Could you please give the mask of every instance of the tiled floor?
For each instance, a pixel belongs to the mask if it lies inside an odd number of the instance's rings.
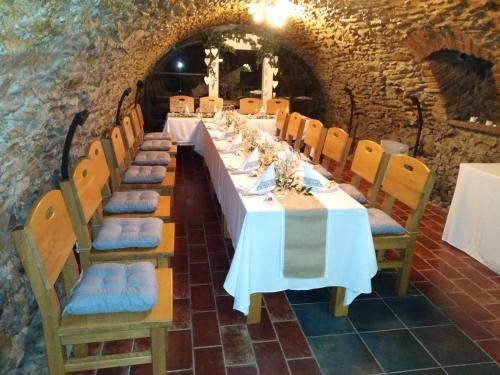
[[[437,207],[429,206],[423,219],[415,254],[411,288],[407,297],[396,297],[392,288],[395,274],[391,272],[379,273],[373,280],[373,292],[369,295],[362,295],[351,305],[348,318],[334,318],[328,311],[329,292],[325,289],[300,292],[294,291],[265,294],[261,324],[248,326],[243,316],[231,308],[233,300],[222,287],[234,250],[229,241],[224,241],[219,223],[220,213],[216,198],[212,193],[200,158],[190,152],[184,152],[178,163],[173,220],[176,224],[176,254],[173,260],[174,278],[174,325],[169,334],[168,373],[178,375],[197,374],[260,375],[369,374],[399,373],[424,375],[445,374],[500,374],[497,364],[500,360],[500,277],[473,259],[440,240],[447,212]],[[148,343],[138,340],[107,344],[101,349],[107,352],[138,350]],[[136,366],[131,368],[100,370],[97,374],[150,374],[150,366]],[[405,210],[398,207],[395,212],[401,220],[405,219]]]

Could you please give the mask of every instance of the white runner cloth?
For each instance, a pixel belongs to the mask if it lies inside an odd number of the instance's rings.
[[[230,235],[235,249],[235,253],[224,286],[228,293],[235,297],[234,308],[248,315],[251,293],[283,291],[287,289],[304,290],[329,286],[341,286],[346,288],[345,304],[350,304],[358,294],[371,292],[371,278],[378,272],[371,233],[366,209],[340,189],[328,194],[315,194],[316,198],[328,209],[326,249],[326,273],[324,278],[304,279],[285,279],[282,275],[282,260],[284,237],[284,209],[276,200],[266,201],[262,196],[242,197],[237,191],[237,187],[242,185],[251,186],[256,179],[246,175],[231,175],[226,167],[240,165],[244,157],[228,154],[220,154],[215,147],[222,148],[228,143],[224,141],[213,141],[208,130],[203,126],[201,134],[203,139],[202,150],[216,193],[227,222]]]
[[[444,230],[442,239],[465,252],[491,269],[500,274],[500,163],[461,163],[456,187]]]

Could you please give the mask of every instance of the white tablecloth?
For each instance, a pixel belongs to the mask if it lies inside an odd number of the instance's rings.
[[[462,250],[496,272],[500,274],[500,163],[462,163],[460,167],[456,186],[443,234],[443,240]]]
[[[168,116],[164,126],[164,132],[167,132],[176,137],[178,145],[194,145],[196,151],[200,152],[201,148],[202,139],[200,131],[202,121],[211,121],[211,119],[190,118],[176,117],[172,117]],[[267,132],[272,135],[275,135],[276,123],[276,119],[248,119],[248,122],[253,124],[262,130]]]
[[[235,188],[240,185],[250,185],[256,180],[246,175],[230,175],[226,166],[237,166],[243,161],[242,157],[230,154],[221,154],[217,151],[216,146],[222,147],[227,144],[223,141],[213,141],[208,130],[203,126],[203,145],[202,150],[217,195],[228,225],[228,229],[235,249],[235,253],[224,287],[235,299],[234,308],[247,315],[252,293],[281,291],[288,289],[303,290],[331,286],[341,286],[346,288],[345,304],[350,304],[358,294],[371,292],[371,278],[378,272],[371,233],[366,209],[341,190],[326,194],[316,194],[316,198],[328,208],[327,237],[326,246],[327,256],[325,277],[312,279],[286,279],[282,277],[282,261],[284,222],[284,210],[277,201],[264,201],[263,197],[242,197]]]

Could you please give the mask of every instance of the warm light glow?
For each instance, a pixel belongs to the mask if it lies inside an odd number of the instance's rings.
[[[269,24],[274,27],[280,27],[284,26],[288,18],[294,16],[301,16],[303,13],[303,8],[287,0],[261,0],[248,5],[248,13],[253,16],[254,22],[261,23],[265,20]]]

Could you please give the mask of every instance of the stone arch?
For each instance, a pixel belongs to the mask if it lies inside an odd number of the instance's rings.
[[[447,114],[446,101],[442,94],[439,82],[433,70],[430,62],[425,59],[435,52],[442,50],[454,50],[493,63],[492,73],[497,92],[500,92],[500,67],[495,58],[491,50],[483,45],[476,34],[468,34],[454,29],[442,28],[435,29],[431,28],[424,28],[413,31],[409,34],[405,42],[407,47],[416,60],[421,64],[422,79],[427,85],[426,91],[437,96],[433,109],[433,115],[440,120],[447,120]]]

